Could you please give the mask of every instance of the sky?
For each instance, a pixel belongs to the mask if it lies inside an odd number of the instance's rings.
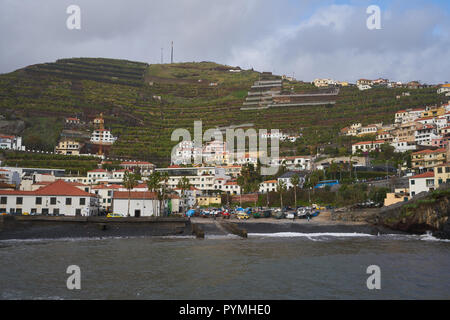
[[[285,74],[304,81],[312,81],[316,78],[331,78],[336,80],[354,82],[360,78],[376,79],[380,77],[403,82],[417,80],[430,85],[450,81],[450,0],[444,0],[261,0],[9,0],[0,0],[0,73],[7,73],[33,64],[51,62],[61,58],[82,57],[98,57],[115,58],[152,63],[160,63],[162,47],[164,63],[170,62],[170,42],[174,41],[174,62],[199,61],[210,61],[260,71],[269,71],[279,75]],[[369,30],[366,22],[370,15],[366,11],[369,5],[380,6],[381,29]],[[66,22],[70,15],[66,11],[70,5],[78,5],[80,9],[80,29],[67,29]]]

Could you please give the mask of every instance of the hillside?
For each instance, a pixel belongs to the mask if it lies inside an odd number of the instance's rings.
[[[230,71],[237,68],[209,62],[154,65],[133,61],[96,58],[74,58],[30,66],[11,73],[0,75],[0,113],[8,120],[23,120],[26,128],[21,132],[26,146],[45,150],[53,150],[63,127],[63,118],[77,115],[83,121],[88,122],[103,111],[106,125],[119,138],[111,150],[111,156],[147,160],[163,165],[170,161],[170,151],[176,143],[170,141],[171,132],[177,128],[186,128],[192,132],[194,120],[203,120],[203,130],[214,127],[252,123],[255,128],[280,129],[289,133],[297,133],[302,130],[304,137],[294,144],[282,144],[282,152],[289,154],[307,154],[321,144],[332,142],[348,147],[351,142],[348,138],[338,137],[339,129],[355,121],[365,124],[376,122],[392,122],[395,112],[400,109],[438,103],[440,101],[435,88],[411,90],[405,89],[374,89],[361,92],[354,87],[342,88],[335,105],[319,106],[283,107],[260,110],[240,110],[250,88],[255,81],[268,78],[277,79],[282,77],[263,74],[252,70]],[[299,93],[317,90],[309,83],[283,81],[283,91]],[[411,92],[410,96],[395,99],[403,91]]]

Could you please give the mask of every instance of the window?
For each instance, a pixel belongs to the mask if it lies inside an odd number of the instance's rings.
[[[32,208],[31,210],[31,214],[36,214],[37,213],[37,209],[36,208]]]
[[[16,209],[15,213],[18,214],[22,214],[22,209]]]
[[[42,197],[36,197],[35,204],[40,205],[42,204]]]
[[[81,209],[76,209],[75,214],[77,216],[81,216]]]
[[[86,198],[80,198],[80,205],[85,205],[86,203]]]
[[[56,197],[52,197],[51,199],[50,197],[50,204],[52,205],[56,205]]]
[[[20,205],[23,204],[23,197],[17,197],[16,200],[16,204]]]
[[[442,171],[442,167],[440,167],[437,169],[438,173],[442,173],[443,169]]]
[[[411,180],[411,185],[415,185],[415,180]]]
[[[53,215],[59,215],[59,208],[55,208],[53,211]]]
[[[66,198],[65,204],[67,205],[71,205],[72,203],[72,198]]]
[[[7,204],[7,197],[1,197],[0,200],[0,204]]]
[[[48,215],[49,211],[49,209],[47,208],[43,208],[42,211],[43,216],[44,215]]]

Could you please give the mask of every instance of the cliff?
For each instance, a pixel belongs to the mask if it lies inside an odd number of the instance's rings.
[[[401,231],[414,234],[421,234],[431,230],[434,237],[445,239],[450,239],[450,187],[444,187],[429,193],[422,193],[406,203],[399,203],[392,206],[376,209],[357,211],[336,212],[332,214],[332,220],[337,221],[355,221],[366,222],[376,226],[388,228],[392,230]]]

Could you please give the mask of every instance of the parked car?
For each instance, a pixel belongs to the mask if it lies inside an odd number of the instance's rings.
[[[240,220],[244,219],[245,220],[249,219],[250,217],[249,215],[241,211],[241,213],[240,211],[237,215],[237,218]]]
[[[125,217],[124,215],[117,213],[110,213],[105,217],[110,218],[120,218]]]

